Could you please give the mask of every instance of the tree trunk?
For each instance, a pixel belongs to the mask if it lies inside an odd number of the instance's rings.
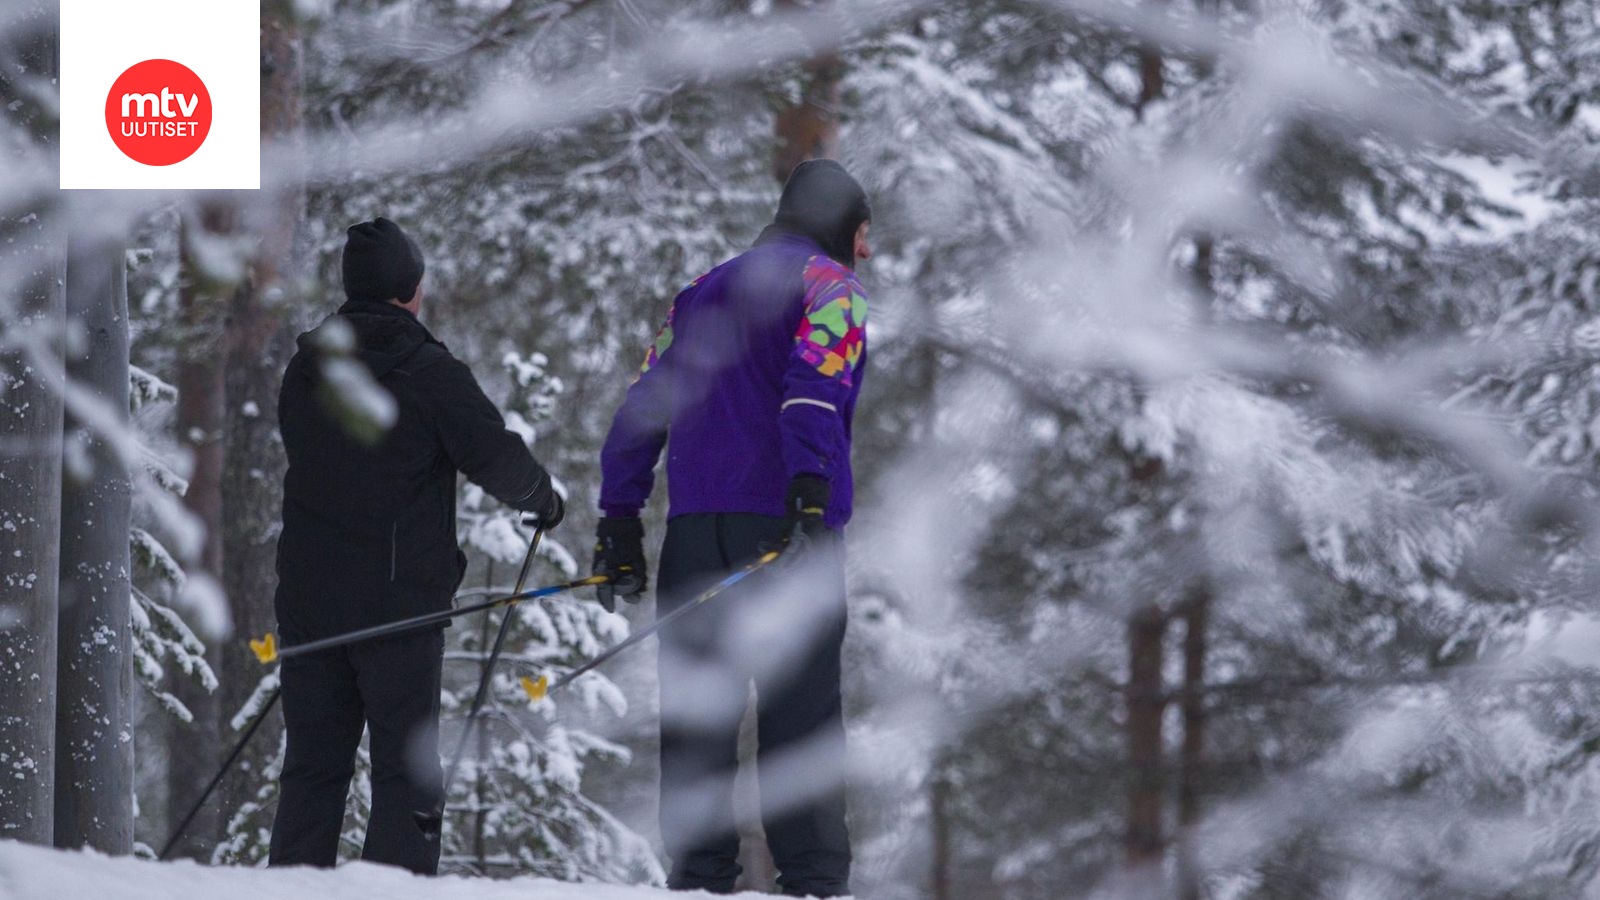
[[[1190,829],[1199,820],[1199,802],[1203,763],[1206,720],[1205,697],[1205,669],[1210,595],[1205,588],[1196,591],[1186,614],[1186,631],[1184,641],[1184,684],[1182,714],[1184,727],[1180,766],[1180,782],[1178,794],[1178,820],[1182,835],[1182,851],[1180,861],[1180,896],[1185,900],[1198,900],[1200,893],[1199,877],[1194,857]]]
[[[1198,900],[1201,896],[1200,876],[1194,851],[1192,828],[1199,821],[1201,779],[1203,774],[1206,719],[1205,696],[1205,668],[1208,645],[1207,631],[1211,596],[1207,587],[1203,586],[1196,589],[1185,613],[1186,628],[1183,647],[1184,659],[1184,685],[1182,698],[1183,738],[1180,763],[1180,783],[1178,793],[1178,823],[1180,831],[1179,890],[1180,900]]]
[[[942,763],[935,767],[935,773],[929,781],[931,846],[930,860],[932,900],[954,900],[951,858],[951,825],[949,811],[950,782]]]
[[[1152,103],[1163,96],[1165,91],[1164,64],[1159,49],[1148,45],[1139,51],[1139,66],[1141,82],[1140,92],[1135,101],[1134,108],[1136,118],[1142,121],[1145,109]]]
[[[487,788],[486,769],[481,762],[488,757],[488,727],[477,729],[473,800],[475,808],[473,854],[477,864],[477,874],[482,875],[487,872],[487,843],[485,830],[488,810],[486,799]],[[483,650],[489,646],[491,639],[491,616],[484,614],[480,619],[478,647]],[[489,590],[494,584],[495,559],[491,557],[487,560],[484,588]],[[483,679],[488,663],[488,658],[485,652],[478,678]]]
[[[809,60],[805,63],[800,102],[779,110],[776,117],[775,130],[776,142],[772,173],[781,185],[797,165],[809,159],[835,156],[837,152],[839,87],[844,71],[844,64],[836,54],[829,53]],[[801,8],[813,5],[805,0],[780,0],[780,7]]]
[[[1201,896],[1201,876],[1195,851],[1193,829],[1199,819],[1207,718],[1205,686],[1205,672],[1208,643],[1209,608],[1212,601],[1211,583],[1203,577],[1192,591],[1184,611],[1186,626],[1183,648],[1184,664],[1182,704],[1183,730],[1178,798],[1179,855],[1178,860],[1178,892],[1180,900],[1198,900]],[[1212,316],[1215,241],[1208,232],[1194,234],[1195,257],[1190,271],[1199,320],[1209,322]]]
[[[193,237],[198,231],[203,241],[232,233],[236,216],[230,207],[219,203],[205,205],[182,225],[181,250],[184,272],[179,295],[183,353],[177,364],[176,432],[191,456],[192,468],[183,503],[203,528],[203,541],[197,558],[184,560],[188,575],[221,581],[224,559],[222,536],[222,488],[224,383],[223,324],[227,294],[233,287],[210,281],[194,260]],[[219,698],[185,677],[174,684],[174,694],[195,715],[192,724],[172,721],[168,736],[168,772],[167,817],[169,825],[177,823],[195,802],[205,782],[222,759],[218,732]],[[202,809],[173,853],[178,858],[206,859],[218,829],[217,807],[214,802]],[[207,659],[215,670],[219,649],[208,640]]]
[[[110,854],[131,854],[133,837],[132,663],[130,649],[131,558],[129,541],[132,488],[127,464],[106,437],[70,420],[67,441],[82,447],[89,472],[67,467],[61,488],[60,588],[54,839],[56,847],[89,847]],[[83,392],[104,403],[123,427],[129,415],[129,335],[124,250],[117,242],[73,240],[69,245],[65,305],[68,320],[84,329],[83,352],[68,357],[67,375]]]
[[[1140,91],[1134,102],[1134,111],[1136,119],[1142,121],[1147,107],[1152,103],[1165,95],[1166,80],[1164,62],[1160,47],[1153,44],[1145,44],[1138,50],[1138,65],[1140,76]],[[1159,5],[1166,7],[1168,0],[1154,0]]]
[[[38,194],[39,204],[14,217],[0,218],[0,261],[19,275],[13,284],[0,284],[7,313],[0,321],[0,529],[0,642],[0,669],[6,684],[0,691],[0,838],[50,845],[53,838],[54,746],[62,425],[60,361],[51,358],[63,325],[61,236],[44,205],[56,195],[53,189]],[[9,39],[15,41],[17,68],[6,66],[0,77],[12,119],[31,130],[36,140],[26,152],[55,156],[56,124],[50,111],[23,100],[55,74],[57,45],[54,4],[39,4],[32,14],[18,20]],[[14,86],[12,77],[32,79],[36,84]]]
[[[1162,670],[1163,645],[1167,622],[1166,616],[1156,607],[1146,607],[1136,613],[1129,625],[1129,672],[1126,701],[1126,735],[1130,781],[1127,824],[1124,846],[1126,864],[1146,888],[1159,886],[1159,869],[1163,848],[1162,802],[1163,786],[1163,745],[1162,724],[1164,705]]]
[[[277,424],[277,400],[284,368],[294,348],[294,332],[286,314],[290,298],[296,294],[296,241],[304,218],[305,198],[302,187],[276,188],[246,227],[261,237],[249,284],[234,296],[229,324],[224,485],[224,585],[237,635],[256,636],[275,629],[276,541],[281,518],[282,480],[286,464]],[[282,3],[268,3],[263,10],[261,30],[262,132],[265,139],[298,138],[304,113],[300,38],[292,10]],[[264,767],[279,744],[280,719],[275,718],[247,749],[222,787],[222,807],[231,811],[255,794]],[[223,648],[222,705],[229,718],[249,699],[264,671],[244,640],[235,640]]]

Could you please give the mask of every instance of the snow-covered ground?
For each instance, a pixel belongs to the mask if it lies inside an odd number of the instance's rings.
[[[347,900],[658,900],[670,896],[676,898],[710,897],[703,893],[671,894],[656,889],[592,884],[571,884],[544,879],[524,878],[503,881],[454,877],[424,878],[390,867],[355,862],[334,870],[207,867],[190,862],[159,863],[125,858],[112,858],[89,852],[66,852],[0,840],[0,900],[173,900],[233,897],[255,900],[306,900],[312,898]]]

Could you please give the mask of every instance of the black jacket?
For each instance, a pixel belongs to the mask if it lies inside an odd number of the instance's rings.
[[[287,367],[279,399],[279,424],[289,464],[284,487],[283,528],[278,542],[276,612],[285,643],[296,643],[449,607],[466,565],[456,541],[456,476],[458,471],[514,509],[543,513],[553,504],[550,478],[479,387],[470,370],[409,313],[392,304],[351,301],[337,311],[356,333],[357,356],[395,400],[398,419],[375,445],[353,438],[328,402],[319,341],[311,334],[300,335],[299,348]]]

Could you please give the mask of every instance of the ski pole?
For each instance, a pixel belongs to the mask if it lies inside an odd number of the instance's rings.
[[[173,832],[157,857],[158,861],[165,861],[178,842],[211,795],[240,756],[279,699],[282,689],[275,688],[254,718],[247,727],[227,758]]]
[[[479,683],[444,779],[437,802],[432,810],[413,811],[413,819],[427,840],[436,840],[442,832],[443,817],[449,790],[455,780],[466,745],[471,736],[491,686],[493,671],[501,652],[512,618],[509,608],[502,620],[490,653],[483,667]],[[516,583],[513,597],[521,595],[537,549],[545,532],[541,526],[535,531]]]
[[[536,680],[525,676],[519,682],[531,700],[536,701],[566,686],[582,675],[592,671],[623,652],[647,639],[678,619],[704,604],[719,594],[780,557],[780,552],[774,551],[765,554],[754,562],[725,578],[683,606],[660,618],[652,625],[638,632],[576,669],[562,676],[552,684],[547,675],[542,675]]]
[[[608,580],[608,576],[593,576],[560,584],[523,591],[519,589],[512,594],[468,606],[443,610],[376,626],[367,627],[344,634],[281,648],[277,646],[275,635],[271,633],[250,641],[250,647],[263,665],[301,655],[421,628],[463,616],[515,604],[521,601],[559,594],[579,588],[601,584]]]

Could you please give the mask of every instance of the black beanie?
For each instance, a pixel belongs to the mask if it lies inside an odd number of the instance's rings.
[[[394,300],[405,302],[413,297],[422,279],[425,269],[423,257],[417,245],[396,223],[379,216],[373,221],[356,224],[348,228],[342,263],[344,288],[349,300],[382,302]]]
[[[792,172],[783,190],[774,224],[782,230],[803,235],[817,242],[831,258],[846,266],[854,266],[854,238],[861,224],[871,219],[871,210],[865,190],[839,163],[828,159],[815,159],[801,163]]]

